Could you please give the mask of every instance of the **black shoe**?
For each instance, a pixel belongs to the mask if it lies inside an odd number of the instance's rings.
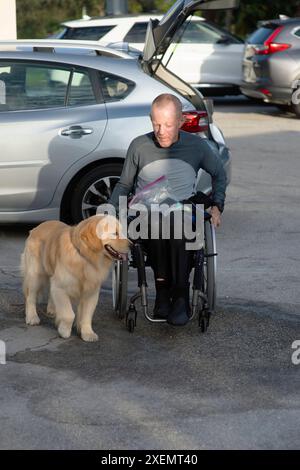
[[[171,310],[166,321],[170,324],[176,326],[183,326],[188,323],[191,313],[189,301],[189,285],[184,289],[178,289],[176,293],[173,297],[172,303]]]
[[[170,312],[171,305],[170,298],[170,293],[169,289],[164,287],[165,288],[160,288],[156,290],[156,297],[155,304],[153,312],[153,318],[158,319],[167,319]]]

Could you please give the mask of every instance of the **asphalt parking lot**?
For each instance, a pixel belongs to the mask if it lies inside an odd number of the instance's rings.
[[[74,334],[68,341],[59,338],[52,322],[42,315],[41,326],[29,327],[25,326],[21,281],[18,269],[19,259],[29,227],[0,227],[0,283],[0,339],[6,343],[6,364],[0,364],[1,405],[0,449],[299,449],[300,403],[299,393],[300,366],[292,363],[292,344],[300,338],[299,263],[299,218],[300,176],[299,141],[300,122],[291,115],[284,115],[274,107],[254,104],[238,97],[231,99],[217,99],[215,103],[215,120],[223,131],[233,156],[233,173],[222,224],[217,233],[218,251],[218,307],[205,336],[199,332],[196,320],[182,328],[148,324],[140,314],[135,334],[130,334],[112,312],[109,281],[105,286],[95,314],[95,330],[100,338],[98,343],[85,344]]]

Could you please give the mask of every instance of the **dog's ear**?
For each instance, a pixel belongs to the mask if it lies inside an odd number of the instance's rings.
[[[97,225],[97,234],[99,238],[103,241],[103,243],[107,242],[109,240],[117,239],[119,236],[120,229],[118,220],[113,216],[111,215],[105,215],[100,218],[99,216],[99,221]]]
[[[80,238],[88,247],[90,249],[95,252],[100,252],[103,248],[103,244],[101,239],[98,235],[97,227],[100,221],[101,221],[101,217],[96,216],[94,217],[90,217],[92,218],[86,220],[81,230],[80,231]]]

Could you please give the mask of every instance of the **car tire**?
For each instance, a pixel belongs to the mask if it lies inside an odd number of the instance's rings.
[[[292,104],[291,107],[291,111],[295,114],[297,118],[300,118],[300,104]]]
[[[122,172],[123,164],[121,163],[108,163],[96,167],[89,171],[80,178],[74,186],[71,193],[70,204],[70,214],[72,223],[78,223],[84,219],[96,214],[97,208],[100,205],[107,202]]]
[[[290,106],[290,111],[294,113],[298,119],[299,117],[300,119],[300,105],[299,101],[300,95],[300,88],[299,86],[295,88],[293,88],[293,93],[292,97],[294,97],[295,94],[296,100],[299,103],[297,104],[292,100],[292,102]],[[299,83],[299,78],[297,82]]]

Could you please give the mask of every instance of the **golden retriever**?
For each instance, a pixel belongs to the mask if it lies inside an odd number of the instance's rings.
[[[42,289],[49,286],[49,295],[47,309],[47,314],[55,319],[59,334],[63,338],[70,337],[75,316],[71,301],[77,301],[76,325],[78,333],[84,341],[97,341],[98,337],[92,328],[92,319],[97,303],[102,282],[106,279],[114,259],[124,259],[128,251],[128,240],[122,233],[122,229],[117,219],[110,215],[96,215],[84,220],[76,226],[70,226],[58,221],[46,221],[30,231],[21,260],[21,267],[23,274],[23,288],[26,304],[26,324],[31,325],[38,325],[40,321],[36,310],[37,296]]]

